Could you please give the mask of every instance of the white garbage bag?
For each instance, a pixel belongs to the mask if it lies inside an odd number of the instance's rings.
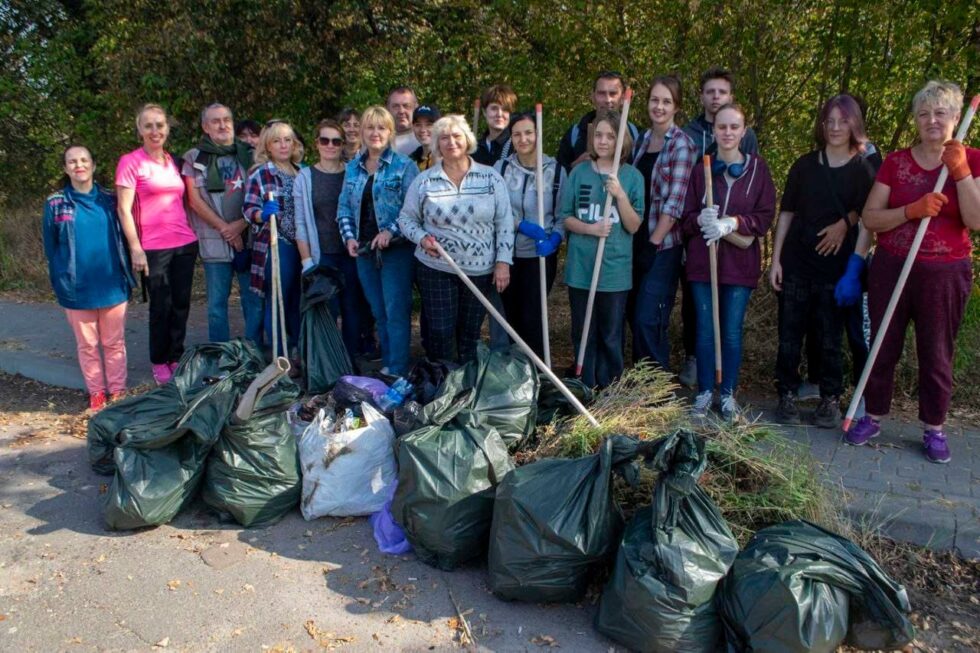
[[[393,449],[395,434],[390,422],[379,412],[367,403],[361,403],[366,425],[362,428],[340,431],[339,423],[334,431],[334,421],[322,410],[304,431],[299,441],[299,451],[303,481],[301,510],[306,521],[325,516],[357,516],[368,515],[381,510],[390,496],[397,478],[396,464]]]

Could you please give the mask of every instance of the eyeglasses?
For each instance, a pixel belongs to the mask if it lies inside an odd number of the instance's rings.
[[[323,136],[317,138],[317,142],[321,145],[326,146],[331,145],[335,147],[341,147],[344,143],[344,139],[337,137],[321,137]]]

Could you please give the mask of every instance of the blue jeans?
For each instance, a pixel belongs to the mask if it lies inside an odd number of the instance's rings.
[[[249,290],[250,275],[248,271],[235,273],[231,262],[203,262],[206,283],[209,338],[210,342],[223,342],[230,339],[230,333],[228,313],[228,300],[231,295],[233,280],[237,278],[242,311],[245,324],[245,337],[255,342],[259,342],[262,334],[262,299]]]
[[[356,261],[359,280],[374,317],[381,346],[383,364],[392,375],[404,375],[409,371],[410,351],[413,271],[414,267],[414,245],[402,243],[381,251],[380,262],[374,253],[359,256]]]
[[[632,324],[634,361],[650,359],[666,370],[670,369],[670,348],[669,333],[670,317],[675,300],[681,269],[683,247],[678,246],[657,252],[650,267],[642,276],[637,286]]]
[[[286,241],[280,237],[278,241],[279,267],[287,335],[279,333],[279,342],[287,344],[286,354],[298,346],[299,330],[300,330],[301,264],[299,253],[295,244]],[[270,250],[266,258],[265,273],[264,329],[265,345],[272,345],[272,304],[273,298],[271,289],[272,273],[272,256]]]
[[[750,287],[720,284],[719,292],[722,368],[721,395],[733,394],[737,385],[742,353],[742,329],[744,317],[752,291]],[[715,376],[714,339],[712,313],[711,290],[709,282],[690,282],[694,302],[697,326],[696,345],[698,393],[714,389]]]

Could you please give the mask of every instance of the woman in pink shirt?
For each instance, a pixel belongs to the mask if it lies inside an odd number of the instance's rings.
[[[157,104],[146,104],[139,110],[136,120],[137,131],[143,142],[141,147],[121,157],[117,166],[115,182],[118,196],[118,213],[129,248],[134,271],[143,276],[149,299],[149,345],[153,376],[158,384],[168,383],[183,352],[195,261],[198,253],[197,239],[189,223],[184,204],[185,189],[179,166],[164,148],[169,134],[169,122],[165,110]]]

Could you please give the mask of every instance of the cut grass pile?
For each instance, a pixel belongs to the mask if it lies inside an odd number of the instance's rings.
[[[706,437],[709,464],[700,484],[713,497],[742,545],[758,529],[788,520],[802,518],[844,534],[848,531],[839,511],[841,502],[821,479],[817,464],[807,449],[786,439],[774,428],[759,422],[728,424],[714,420],[691,422],[685,404],[675,394],[676,387],[668,374],[644,363],[626,371],[621,379],[598,394],[590,409],[600,425],[596,428],[580,415],[542,427],[539,431],[537,446],[524,460],[553,456],[575,457],[594,453],[602,439],[613,434],[628,434],[644,440],[657,439],[678,428],[690,429]],[[644,467],[639,485],[632,487],[616,481],[617,497],[627,514],[650,503],[656,475]]]

